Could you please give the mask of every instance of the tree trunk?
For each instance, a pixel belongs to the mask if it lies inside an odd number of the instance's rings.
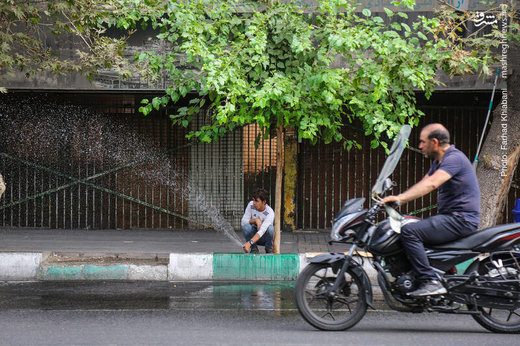
[[[274,238],[273,251],[276,255],[280,253],[281,223],[281,214],[282,192],[282,184],[284,164],[284,131],[283,124],[277,125],[277,142],[276,165],[277,168],[276,173],[275,200],[275,207]]]
[[[286,129],[284,136],[284,160],[283,183],[283,208],[284,206],[282,228],[285,231],[294,231],[296,227],[296,201],[295,201],[297,181],[297,175],[298,143],[296,134],[294,130]]]
[[[481,220],[480,225],[481,229],[496,225],[502,218],[506,201],[514,174],[517,168],[520,156],[520,71],[518,63],[518,47],[509,51],[509,60],[508,71],[504,70],[499,73],[506,72],[507,78],[507,90],[496,90],[502,94],[502,99],[493,112],[492,124],[481,151],[477,168],[477,175],[481,191]]]
[[[5,183],[3,179],[3,177],[0,173],[0,198],[1,198],[6,189],[6,187]]]

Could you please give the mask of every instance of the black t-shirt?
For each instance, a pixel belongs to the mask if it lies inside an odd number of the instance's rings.
[[[442,184],[438,189],[438,211],[442,214],[450,214],[463,216],[464,220],[478,227],[480,215],[480,191],[478,182],[475,171],[466,155],[451,145],[444,155],[440,164],[435,159],[428,173],[431,177],[438,169],[440,169],[451,175],[451,179]]]

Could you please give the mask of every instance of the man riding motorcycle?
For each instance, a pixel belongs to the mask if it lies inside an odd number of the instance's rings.
[[[438,189],[438,214],[423,220],[403,226],[401,230],[401,241],[408,257],[421,283],[417,289],[407,294],[416,297],[442,294],[446,293],[446,289],[438,279],[433,269],[430,265],[425,251],[424,244],[433,245],[449,242],[466,236],[478,230],[480,211],[480,191],[475,172],[468,158],[459,150],[450,144],[450,136],[448,131],[442,124],[434,123],[424,127],[420,134],[419,148],[425,156],[434,159],[430,169],[423,179],[404,192],[396,196],[388,196],[382,199],[381,203],[388,203],[395,202],[402,204],[416,199]]]

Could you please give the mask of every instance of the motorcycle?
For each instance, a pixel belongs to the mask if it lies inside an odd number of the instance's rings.
[[[392,145],[389,155],[372,190],[372,206],[363,209],[365,198],[355,198],[346,201],[334,220],[329,243],[338,243],[350,245],[348,252],[323,254],[310,259],[308,264],[298,276],[295,287],[295,299],[298,310],[304,319],[313,326],[322,330],[346,330],[357,324],[364,316],[368,307],[374,309],[372,286],[362,262],[368,260],[377,272],[377,281],[387,305],[394,310],[404,312],[433,312],[471,315],[481,326],[493,332],[502,333],[520,333],[520,223],[495,226],[448,243],[432,246],[427,249],[428,258],[440,281],[448,292],[444,294],[421,297],[413,297],[406,294],[418,288],[418,281],[406,256],[400,240],[400,228],[410,222],[419,222],[419,218],[403,215],[390,205],[381,205],[380,200],[396,185],[389,177],[397,165],[406,144],[411,128],[405,124]],[[473,260],[463,273],[458,273],[455,266],[469,260]],[[388,217],[378,223],[378,215],[385,210]],[[363,250],[370,255],[365,257],[355,256],[358,250]]]

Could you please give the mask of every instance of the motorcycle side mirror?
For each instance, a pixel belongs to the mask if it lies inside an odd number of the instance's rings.
[[[391,190],[395,185],[395,184],[390,178],[386,178],[384,181],[383,186],[383,191],[386,192],[389,190]]]

